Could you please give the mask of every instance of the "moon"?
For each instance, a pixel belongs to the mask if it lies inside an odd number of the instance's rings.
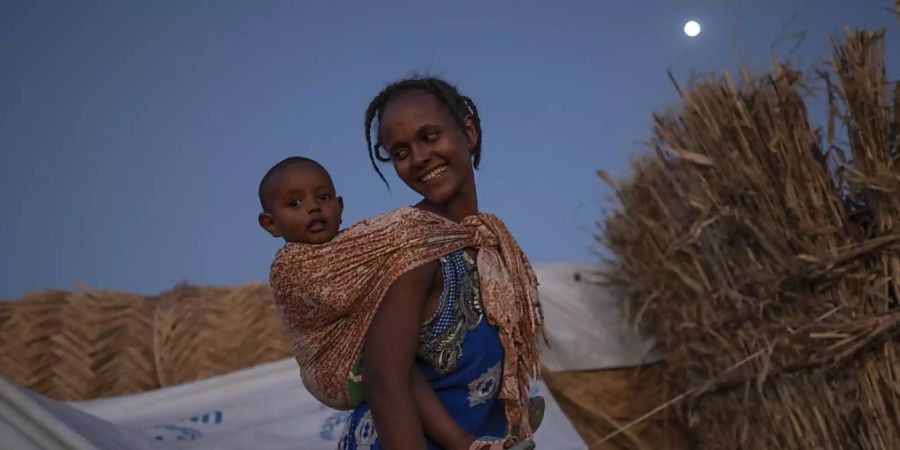
[[[691,37],[695,37],[700,34],[701,28],[698,22],[692,20],[685,23],[684,28],[684,32],[687,36]]]

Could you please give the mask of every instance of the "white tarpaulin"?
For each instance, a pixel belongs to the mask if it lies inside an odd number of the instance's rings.
[[[347,413],[325,408],[301,387],[297,365],[292,358],[200,381],[122,397],[69,403],[51,400],[2,380],[0,386],[0,448],[7,450],[57,449],[142,450],[147,449],[170,450],[277,450],[284,449],[333,450],[341,433]],[[536,383],[533,392],[542,394],[548,402],[544,421],[535,438],[537,446],[544,449],[569,450],[584,449],[585,445],[542,383]]]
[[[659,355],[652,352],[653,342],[638,335],[633,326],[628,325],[622,315],[619,298],[608,289],[600,286],[599,266],[595,264],[579,263],[544,263],[533,265],[539,282],[539,294],[544,314],[544,327],[551,347],[541,346],[542,365],[551,371],[594,370],[598,369],[635,366],[659,360]]]
[[[302,388],[295,361],[288,359],[205,380],[128,396],[83,402],[68,403],[51,400],[0,379],[0,449],[112,449],[116,450],[285,449],[334,449],[347,414],[324,407]],[[642,339],[622,321],[618,300],[596,284],[596,264],[535,264],[545,319],[545,329],[553,348],[542,347],[542,363],[550,370],[583,370],[636,365],[649,360],[650,342]],[[547,410],[544,422],[535,439],[539,448],[557,450],[584,449],[585,445],[542,383],[536,383],[534,389],[547,399]]]

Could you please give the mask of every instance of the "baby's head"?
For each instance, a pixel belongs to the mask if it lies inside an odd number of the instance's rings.
[[[297,242],[311,244],[321,244],[329,241],[338,233],[343,207],[343,199],[337,196],[331,177],[325,169],[316,161],[302,157],[289,157],[274,165],[261,180],[259,187],[259,195],[262,211],[258,217],[259,225],[274,237],[282,237],[287,242]]]

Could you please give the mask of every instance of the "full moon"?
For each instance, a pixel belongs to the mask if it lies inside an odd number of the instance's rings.
[[[701,28],[699,23],[695,21],[688,21],[684,26],[684,32],[687,36],[692,37],[699,35]]]

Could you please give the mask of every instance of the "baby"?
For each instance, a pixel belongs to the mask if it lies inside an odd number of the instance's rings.
[[[284,159],[272,167],[261,180],[258,192],[262,210],[258,217],[259,225],[276,238],[282,238],[287,242],[297,242],[311,244],[321,244],[329,241],[338,234],[343,208],[343,199],[336,195],[331,177],[320,164],[308,158],[295,156]]]
[[[343,210],[343,199],[337,195],[333,182],[329,174],[321,164],[309,158],[294,156],[285,159],[274,165],[261,180],[258,193],[262,209],[258,216],[259,225],[275,238],[282,238],[288,243],[322,244],[328,242],[338,234]],[[440,404],[429,383],[419,371],[415,369],[412,379],[414,400],[420,415],[425,433],[443,448],[451,449],[464,448],[489,448],[489,444],[470,435],[456,423],[428,421]],[[365,401],[359,359],[348,382],[351,401],[356,405]],[[533,428],[537,428],[543,415],[543,399],[536,405],[533,398],[529,408],[532,419],[539,415]],[[530,441],[520,443],[513,448],[533,448]],[[439,413],[436,417],[449,417]]]

